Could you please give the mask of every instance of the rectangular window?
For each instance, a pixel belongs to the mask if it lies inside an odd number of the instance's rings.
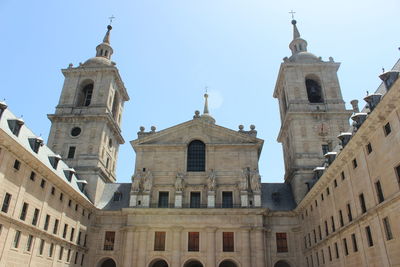
[[[154,251],[165,251],[165,244],[166,236],[166,232],[155,232],[154,245]]]
[[[320,265],[319,254],[317,250],[316,254],[317,266],[319,266]]]
[[[43,255],[43,253],[45,242],[42,238],[40,241],[39,250],[39,255]]]
[[[55,219],[53,231],[53,234],[57,234],[58,230],[59,220],[57,219]]]
[[[335,247],[335,252],[336,258],[339,258],[339,251],[337,242],[334,243]]]
[[[112,251],[114,250],[115,236],[115,232],[113,231],[106,231],[105,234],[104,246],[104,250],[108,251]]]
[[[322,240],[322,234],[321,227],[319,224],[318,228],[319,240]]]
[[[379,180],[376,182],[375,183],[375,187],[377,195],[378,201],[380,203],[382,203],[384,201],[384,197],[381,184]]]
[[[336,178],[335,180],[334,178],[334,187],[336,188],[338,185]]]
[[[347,241],[345,237],[343,240],[343,244],[346,257],[348,254],[349,256],[348,246],[347,245]]]
[[[68,202],[68,207],[71,207],[72,201],[70,198]]]
[[[29,235],[27,241],[26,247],[26,251],[30,252],[31,250],[32,245],[33,237],[32,235]]]
[[[77,251],[75,254],[74,264],[77,264],[78,259],[79,255],[79,254]]]
[[[62,201],[63,201],[63,194],[64,193],[60,192],[59,200]]]
[[[24,202],[22,208],[20,215],[20,220],[23,220],[23,222],[26,218],[27,213],[28,209],[28,203]]]
[[[311,236],[309,232],[308,234],[308,239],[309,245],[311,248]]]
[[[397,177],[397,179],[400,186],[400,166],[399,164],[396,168],[395,166],[395,170]]]
[[[365,213],[367,211],[366,206],[364,195],[362,192],[359,196],[360,205],[362,213]]]
[[[49,247],[49,251],[48,256],[51,257],[53,256],[54,245],[52,242]]]
[[[80,231],[79,231],[77,240],[77,244],[80,245],[81,241],[81,236],[82,232]]]
[[[385,124],[384,128],[384,132],[385,136],[388,136],[391,132],[391,126],[389,122],[386,124]]]
[[[284,253],[288,252],[287,234],[288,233],[276,233],[277,251],[279,253]]]
[[[30,175],[30,180],[35,181],[36,173],[32,171]]]
[[[78,211],[79,205],[77,203],[75,206],[75,211]]]
[[[344,179],[345,181],[345,174],[342,170],[341,175],[342,182]]]
[[[223,232],[223,251],[226,252],[233,252],[234,250],[234,232]]]
[[[67,260],[65,261],[69,262],[70,260],[71,253],[71,249],[68,249],[67,256]]]
[[[318,243],[317,242],[316,230],[314,228],[313,231],[314,243]]]
[[[329,145],[327,144],[322,144],[322,151],[323,155],[327,154],[329,151]]]
[[[201,196],[200,192],[190,192],[190,208],[200,208],[200,198]]]
[[[327,196],[328,195],[330,195],[330,190],[328,186],[326,189]]]
[[[3,201],[2,208],[2,212],[3,212],[7,213],[8,211],[12,195],[11,197],[11,194],[7,193],[6,193]]]
[[[83,266],[85,255],[86,254],[82,254],[81,261],[80,265]]]
[[[331,248],[332,247],[328,246],[329,258],[330,261],[332,261],[332,255]]]
[[[18,230],[16,230],[14,238],[13,245],[14,248],[18,248],[20,239],[21,232]]]
[[[373,242],[371,230],[369,226],[367,226],[366,228],[365,226],[366,235],[368,243],[368,244],[370,247],[373,246]]]
[[[70,241],[72,242],[74,238],[74,232],[75,230],[72,226],[70,236]]]
[[[324,199],[324,196],[322,192],[321,194],[321,201],[325,200]]]
[[[46,182],[44,179],[42,179],[40,185],[41,188],[45,188]]]
[[[315,206],[318,207],[318,202],[316,198],[315,201]]]
[[[51,194],[54,195],[55,193],[55,189],[54,185],[51,189]]]
[[[343,227],[344,226],[344,222],[343,217],[342,210],[339,210],[339,212],[340,226]]]
[[[36,226],[38,221],[39,215],[39,211],[40,213],[39,209],[35,208],[35,209],[32,221],[32,225]]]
[[[65,238],[66,238],[67,233],[68,229],[68,224],[64,224],[63,234],[62,237]]]
[[[63,256],[63,253],[64,249],[61,245],[59,252],[59,260],[62,260]]]
[[[304,245],[306,249],[307,247],[307,239],[305,235],[304,237]]]
[[[383,223],[385,231],[387,241],[388,240],[389,240],[393,239],[393,235],[391,229],[390,222],[389,224],[389,219],[390,218],[387,217],[383,218]]]
[[[188,251],[199,251],[199,232],[188,232]]]
[[[88,236],[86,233],[84,237],[84,242],[83,246],[86,247],[87,242],[87,238]]]
[[[15,170],[19,170],[20,169],[20,165],[21,165],[19,160],[15,160],[14,163],[13,167]]]
[[[335,232],[335,225],[334,218],[335,217],[331,216],[331,222],[332,232]]]
[[[44,230],[47,231],[48,229],[49,224],[50,220],[50,215],[46,215],[44,226]]]
[[[75,146],[71,146],[70,148],[69,146],[68,154],[67,158],[69,159],[73,159],[75,155],[76,146],[75,148]]]
[[[233,193],[230,191],[226,191],[222,192],[222,207],[225,208],[232,208],[233,206]]]
[[[321,249],[322,260],[322,264],[325,264],[325,258],[324,251],[325,250]]]
[[[370,154],[373,150],[372,151],[372,147],[371,143],[368,143],[366,147],[367,153]]]
[[[161,208],[168,208],[169,206],[169,192],[159,192],[158,207]]]
[[[357,241],[356,239],[356,235],[354,234],[352,234],[351,237],[352,238],[353,252],[357,252],[358,250]]]
[[[349,222],[351,222],[353,220],[351,208],[350,204],[347,204],[347,213]]]
[[[357,168],[358,164],[357,165],[357,160],[355,159],[352,160],[353,167],[354,169]]]
[[[327,237],[329,235],[328,224],[326,220],[325,220],[324,224],[325,222],[325,233]]]

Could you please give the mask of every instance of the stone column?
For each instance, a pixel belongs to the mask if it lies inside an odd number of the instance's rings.
[[[218,229],[214,228],[210,227],[211,228],[206,228],[207,236],[207,257],[206,262],[207,262],[206,266],[209,267],[215,267],[216,265],[216,230]]]
[[[251,267],[251,257],[250,252],[251,254],[250,235],[250,228],[246,227],[243,227],[241,230],[241,236],[242,242],[240,250],[242,251],[242,266],[245,267]]]
[[[171,267],[180,267],[181,265],[181,241],[182,237],[181,235],[183,228],[184,227],[173,227],[172,230],[173,234],[172,247],[172,260]]]
[[[260,227],[254,229],[255,237],[254,241],[255,243],[255,251],[256,265],[254,266],[261,267],[265,267],[265,259],[264,255],[265,251],[264,244],[264,228]]]
[[[137,258],[136,260],[137,264],[136,266],[139,267],[146,267],[146,253],[147,247],[148,229],[150,228],[146,227],[142,227],[138,229],[139,233],[139,242]]]
[[[134,228],[132,227],[128,227],[130,228],[125,229],[124,233],[126,233],[125,236],[125,244],[123,248],[121,248],[123,251],[124,258],[123,261],[123,267],[129,267],[133,265],[133,252],[135,248],[134,245]]]

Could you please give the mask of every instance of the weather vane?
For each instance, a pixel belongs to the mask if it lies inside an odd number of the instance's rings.
[[[113,20],[116,18],[112,15],[113,16],[109,17],[110,23],[109,24],[111,25]]]
[[[291,14],[293,21],[294,19],[294,15],[296,12],[295,13],[292,9],[289,13]]]

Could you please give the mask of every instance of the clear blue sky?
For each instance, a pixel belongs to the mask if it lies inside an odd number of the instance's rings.
[[[18,115],[22,115],[29,128],[46,139],[51,125],[45,114],[53,113],[61,91],[64,78],[59,69],[67,67],[70,62],[76,65],[95,55],[95,47],[103,39],[109,15],[115,15],[111,37],[114,54],[112,59],[116,62],[131,98],[126,104],[123,119],[123,133],[126,143],[121,147],[117,169],[118,181],[123,182],[129,181],[134,169],[135,156],[129,142],[137,137],[136,133],[141,125],[149,129],[152,124],[160,130],[191,119],[195,109],[202,109],[204,86],[209,85],[211,112],[219,125],[236,130],[240,123],[247,129],[250,124],[255,124],[259,137],[265,140],[262,155],[259,164],[264,183],[283,181],[283,160],[281,146],[276,140],[280,125],[277,101],[272,95],[279,67],[283,57],[291,55],[288,45],[292,37],[290,10],[295,10],[300,33],[308,42],[308,50],[327,61],[329,56],[342,63],[339,73],[342,92],[347,103],[356,98],[362,100],[366,90],[374,91],[380,83],[378,76],[382,68],[390,69],[399,57],[399,20],[400,0],[377,1],[373,0],[300,1],[234,0],[204,0],[80,1],[23,1],[1,0],[0,5],[0,50],[2,61],[0,68],[0,99],[5,98],[11,110]]]

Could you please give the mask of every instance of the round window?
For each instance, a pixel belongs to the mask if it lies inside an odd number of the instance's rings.
[[[81,132],[81,128],[79,127],[74,127],[71,131],[71,136],[75,137],[79,136]]]

